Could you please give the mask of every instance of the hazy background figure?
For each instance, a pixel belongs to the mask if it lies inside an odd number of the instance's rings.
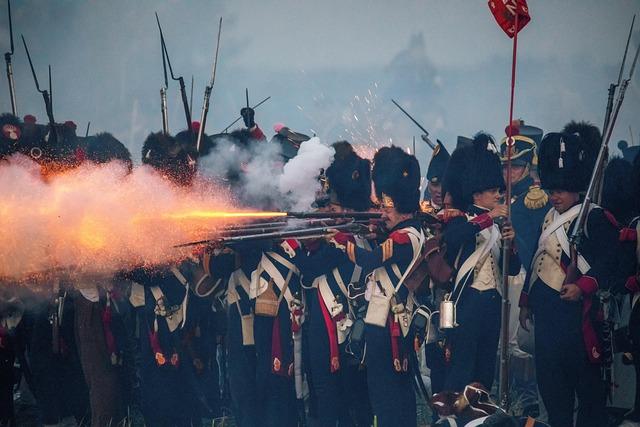
[[[356,0],[345,4],[336,0],[320,2],[225,0],[162,1],[54,2],[27,0],[12,4],[14,35],[25,34],[42,82],[47,63],[53,66],[54,108],[59,121],[73,119],[81,130],[91,120],[91,132],[109,131],[137,154],[146,135],[161,126],[158,92],[162,82],[162,64],[154,11],[159,13],[174,68],[195,79],[193,112],[199,111],[202,90],[209,77],[219,15],[225,19],[216,80],[206,131],[210,135],[221,131],[237,117],[237,111],[245,105],[244,90],[248,86],[252,103],[271,95],[272,99],[257,111],[263,130],[283,118],[292,129],[330,141],[346,139],[358,146],[390,143],[409,148],[413,136],[418,136],[417,155],[425,171],[431,150],[419,140],[419,130],[389,102],[392,97],[407,109],[452,152],[456,135],[468,135],[480,128],[499,136],[506,125],[511,54],[511,44],[495,23],[485,2],[409,0],[401,4]],[[552,0],[529,5],[536,20],[519,34],[519,58],[516,115],[549,129],[557,129],[574,116],[602,125],[608,85],[617,75],[632,15],[639,10],[640,1],[606,2],[595,0]],[[41,98],[34,87],[23,48],[17,44],[13,60],[19,115],[34,114],[40,124],[47,123]],[[636,144],[640,138],[634,119],[640,110],[639,84],[632,84],[612,140],[631,140],[629,124]],[[184,117],[176,83],[169,82],[169,128],[174,134],[183,128]],[[0,48],[9,51],[8,22],[4,8],[0,15]],[[1,111],[11,111],[5,77],[0,85]],[[578,24],[567,31],[567,17]],[[637,44],[640,38],[636,32],[631,40]],[[287,25],[278,25],[285,16]]]

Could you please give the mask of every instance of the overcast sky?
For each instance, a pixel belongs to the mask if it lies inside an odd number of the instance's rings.
[[[244,102],[244,88],[248,86],[252,104],[269,95],[273,98],[256,112],[256,120],[269,136],[274,123],[281,122],[302,133],[317,133],[325,142],[343,138],[373,147],[390,142],[409,147],[413,136],[421,134],[389,101],[394,97],[452,150],[456,135],[471,135],[482,128],[501,138],[508,116],[511,42],[494,21],[485,0],[279,0],[172,0],[162,1],[140,0],[14,0],[12,4],[15,45],[14,66],[19,116],[32,112],[41,123],[46,121],[43,103],[33,84],[19,34],[26,37],[42,85],[46,82],[47,64],[53,67],[54,113],[57,121],[74,120],[81,134],[91,120],[91,132],[110,131],[130,148],[137,162],[145,135],[161,128],[159,90],[162,83],[160,44],[153,11],[159,13],[174,70],[189,82],[195,75],[194,118],[199,118],[205,82],[209,79],[219,16],[224,18],[217,77],[206,132],[217,133],[236,117]],[[570,119],[586,119],[601,127],[609,82],[616,79],[631,19],[640,9],[640,0],[528,0],[533,21],[520,33],[515,116],[549,131],[559,130]],[[630,126],[636,143],[640,145],[640,71],[629,88],[613,139],[630,139]],[[172,133],[186,126],[177,84],[170,81],[169,114]],[[4,53],[10,44],[5,4],[0,13],[0,47]],[[3,111],[11,111],[4,72],[0,84],[0,104]],[[424,166],[431,155],[425,144],[418,142],[418,156]],[[633,45],[640,43],[640,32],[634,32]]]

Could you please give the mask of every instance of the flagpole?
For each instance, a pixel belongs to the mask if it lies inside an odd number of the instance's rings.
[[[512,241],[508,240],[503,240],[503,250],[502,277],[503,281],[502,298],[502,320],[501,325],[502,335],[502,339],[500,359],[500,372],[499,387],[500,405],[506,412],[510,407],[509,379],[509,343],[510,339],[509,328],[510,305],[509,296],[509,267]],[[511,85],[509,115],[509,123],[507,129],[507,172],[505,200],[507,207],[507,220],[510,225],[511,222],[511,208],[512,186],[511,172],[512,162],[513,132],[513,116],[516,73],[518,28],[519,20],[519,13],[515,13],[512,62]]]

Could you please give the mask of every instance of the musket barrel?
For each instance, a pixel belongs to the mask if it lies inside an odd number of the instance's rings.
[[[287,217],[293,218],[310,219],[318,219],[322,218],[333,219],[337,219],[341,218],[358,220],[377,219],[382,217],[382,212],[287,212]]]
[[[11,57],[11,53],[6,53],[5,56],[6,66],[6,70],[9,86],[9,90],[12,112],[13,116],[17,116],[17,108],[15,90],[14,77],[12,64]]]
[[[161,102],[162,125],[163,132],[165,135],[169,135],[168,118],[168,112],[167,101],[166,88],[162,87],[160,90]]]

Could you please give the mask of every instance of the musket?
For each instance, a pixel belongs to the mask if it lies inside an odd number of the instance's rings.
[[[227,133],[228,129],[230,128],[236,123],[243,118],[241,116],[237,118],[231,123],[222,131],[219,133]],[[270,96],[268,96],[260,102],[251,108],[255,110],[256,109],[261,105],[267,101],[272,97]]]
[[[338,223],[339,219],[325,218],[320,219],[313,219],[296,221],[295,223],[283,222],[277,222],[258,224],[248,224],[245,226],[234,226],[231,228],[225,228],[219,231],[219,235],[227,237],[250,234],[256,234],[288,229],[298,229],[301,227],[338,225],[342,225],[345,223]],[[349,223],[360,222],[349,217]]]
[[[432,148],[430,149],[435,149],[436,145],[428,138],[429,134],[429,132],[418,122],[402,107],[394,100],[392,98],[391,100],[408,118],[424,132],[424,134],[422,137],[423,141],[424,141]]]
[[[609,142],[629,84],[633,76],[640,52],[640,44],[636,51],[634,59],[627,79],[622,81],[614,107],[612,111],[612,116],[607,130],[602,134],[602,141],[586,194],[581,206],[577,219],[576,224],[569,237],[571,248],[571,261],[568,267],[565,282],[567,284],[574,283],[578,277],[579,273],[577,265],[577,248],[581,241],[595,188],[599,179],[603,176],[606,154]]]
[[[55,121],[53,115],[52,103],[49,92],[46,89],[41,91],[35,70],[33,64],[25,39],[23,35],[21,35],[30,66],[31,71],[33,76],[36,87],[38,92],[42,94],[50,127],[50,133],[49,140],[53,145],[57,144],[57,133],[55,127]],[[50,67],[49,68],[49,82],[51,85],[51,80]]]
[[[610,84],[608,91],[607,106],[606,106],[604,122],[602,129],[603,135],[606,133],[609,126],[612,112],[614,99],[617,89],[621,84],[631,38],[633,31],[636,16],[634,14],[629,32],[621,65],[617,81]],[[596,203],[599,203],[602,195],[602,184],[599,179],[597,186],[594,191]],[[605,157],[604,162],[606,163],[609,152],[605,152]]]
[[[221,244],[225,245],[251,241],[281,239],[293,238],[300,239],[319,238],[336,231],[344,231],[354,233],[365,231],[365,227],[361,224],[353,223],[319,227],[261,233],[251,234],[239,236],[227,237],[220,237],[175,245],[174,248],[181,248],[200,245],[215,244]]]
[[[161,102],[162,126],[164,135],[169,135],[168,118],[167,98],[168,80],[166,61],[166,57],[165,53],[164,44],[161,31],[161,49],[163,68],[164,86],[162,86],[160,90]],[[160,25],[159,22],[157,12],[156,17],[158,21],[158,26]]]
[[[189,109],[189,105],[186,92],[186,88],[183,76],[176,77],[174,74],[168,53],[161,26],[159,20],[157,12],[156,13],[157,23],[160,33],[162,49],[166,57],[166,61],[169,68],[170,73],[172,80],[179,82],[181,96],[186,119],[187,123],[187,128],[191,134],[192,132],[192,125],[191,114]]]
[[[5,52],[6,71],[9,87],[10,101],[11,99],[12,114],[17,117],[17,109],[14,80],[12,64],[12,56],[14,53],[14,43],[12,26],[12,22],[11,5],[10,0],[7,1],[8,7],[9,26],[10,34],[10,52]]]
[[[205,131],[206,123],[211,93],[214,85],[217,66],[222,24],[222,18],[220,16],[215,55],[212,70],[212,74],[209,83],[205,88],[203,104],[201,115],[200,126],[198,132],[196,143],[196,152],[200,151],[201,142]]]
[[[382,217],[382,212],[287,212],[287,218],[312,219],[342,219],[365,220],[378,219]]]
[[[87,138],[89,134],[89,131],[91,122],[89,121],[87,125],[85,134],[85,138]]]

